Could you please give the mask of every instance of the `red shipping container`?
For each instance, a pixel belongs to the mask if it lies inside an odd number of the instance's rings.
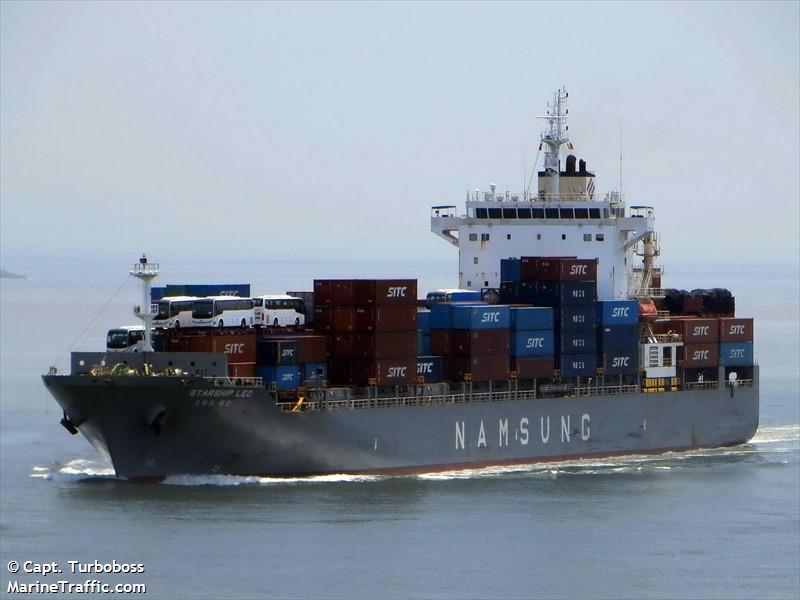
[[[354,358],[354,333],[336,333],[328,337],[328,348],[332,359],[350,359]]]
[[[510,354],[510,332],[506,329],[487,329],[485,330],[451,330],[450,337],[450,354],[469,355],[505,355]],[[433,354],[437,352],[432,348]]]
[[[510,365],[510,356],[495,355],[493,356],[450,356],[445,359],[445,370],[448,381],[463,381],[466,374],[470,374],[472,381],[508,380]]]
[[[547,281],[597,281],[597,259],[559,258],[541,258],[538,263],[538,273],[539,279]]]
[[[370,384],[370,380],[375,380],[376,385],[413,385],[416,380],[417,358],[404,358],[380,360],[355,360],[351,362],[350,371],[351,385],[365,386]]]
[[[719,320],[715,318],[708,318],[706,319],[689,319],[674,321],[672,323],[678,323],[680,328],[679,331],[683,337],[684,344],[708,343],[712,342],[716,343],[719,342]]]
[[[546,356],[548,357],[520,357],[513,359],[512,366],[512,371],[516,371],[518,379],[527,379],[552,378],[555,367],[554,357]]]
[[[254,333],[228,335],[211,334],[209,342],[209,352],[222,353],[227,354],[229,363],[256,363],[256,334]]]
[[[442,356],[453,354],[453,348],[451,342],[451,334],[452,330],[431,330],[431,351],[433,355]]]
[[[355,358],[378,359],[417,358],[417,331],[408,332],[394,332],[360,333],[353,334],[353,354]]]
[[[335,385],[352,385],[351,367],[352,361],[349,359],[331,359],[328,364],[328,380]]]
[[[352,307],[334,306],[315,306],[314,311],[314,321],[316,330],[328,332],[346,332],[353,331],[355,326],[354,315],[354,310]]]
[[[358,280],[355,285],[355,293],[354,304],[358,306],[417,306],[417,280],[403,279],[391,279],[389,280]]]
[[[719,365],[719,345],[714,341],[709,343],[704,343],[688,344],[678,347],[678,365],[687,368],[713,367]]]
[[[230,378],[241,377],[256,377],[256,363],[228,363],[228,373]]]
[[[720,342],[749,342],[754,340],[754,322],[752,318],[719,318]]]
[[[333,280],[314,280],[314,306],[327,306],[333,304]]]
[[[417,307],[411,306],[371,307],[358,307],[354,309],[354,331],[366,332],[416,331],[417,325]]]

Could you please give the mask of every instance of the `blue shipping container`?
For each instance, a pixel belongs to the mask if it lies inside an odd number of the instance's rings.
[[[585,331],[589,330],[594,331],[596,327],[596,319],[595,308],[592,304],[591,306],[574,306],[562,307],[559,312],[557,327],[561,331]]]
[[[160,287],[151,287],[151,303],[154,303],[163,298],[166,294],[166,286],[162,286]]]
[[[444,381],[444,358],[440,356],[433,356],[428,355],[424,356],[419,356],[417,362],[417,376],[423,377],[426,383],[433,382],[439,382]]]
[[[300,386],[301,374],[300,368],[296,365],[287,365],[285,366],[266,366],[258,367],[257,371],[257,375],[262,378],[265,384],[275,383],[278,390],[282,391],[295,389]]]
[[[501,259],[501,282],[517,282],[521,280],[521,262],[520,258],[508,258],[504,259]]]
[[[604,351],[601,356],[601,366],[603,367],[605,375],[633,375],[637,373],[638,369],[639,348],[635,348],[611,350]]]
[[[544,305],[564,307],[571,306],[585,306],[592,305],[596,302],[597,296],[597,289],[596,282],[575,281],[561,282],[541,281],[539,285],[537,296],[537,303]]]
[[[431,329],[431,310],[418,310],[417,315],[417,330],[429,334]]]
[[[561,372],[561,376],[565,378],[580,377],[591,377],[596,374],[597,354],[572,354],[570,355],[562,355],[558,363],[559,368]]]
[[[753,348],[753,342],[727,342],[720,344],[720,363],[725,366],[749,366],[753,364],[753,359],[754,355]]]
[[[553,309],[548,307],[510,307],[510,320],[512,329],[521,330],[536,330],[553,329],[554,325]]]
[[[431,335],[418,331],[417,334],[417,356],[431,355]]]
[[[611,326],[634,325],[638,323],[639,315],[639,305],[637,301],[625,300],[608,300],[597,302],[597,310],[598,320],[601,325]]]
[[[480,306],[460,305],[453,305],[451,323],[452,329],[508,329],[510,325],[510,311],[508,306],[498,305],[484,305]]]
[[[476,290],[460,290],[455,292],[448,294],[449,300],[447,301],[454,302],[480,302],[482,299],[480,291]]]
[[[581,354],[596,353],[597,348],[595,331],[575,331],[573,332],[562,332],[559,337],[557,351],[558,354]]]
[[[599,327],[598,332],[598,339],[600,350],[616,350],[638,348],[638,343],[639,329],[638,325],[624,325],[626,326]]]
[[[546,356],[550,356],[554,354],[555,350],[555,339],[553,330],[523,330],[512,332],[512,356],[517,357]]]
[[[321,383],[323,381],[327,379],[327,363],[306,363],[302,365],[303,373],[303,380],[306,381],[310,380]]]
[[[440,303],[438,304],[434,304],[431,308],[429,320],[430,329],[451,329],[451,314],[452,304],[446,303]]]

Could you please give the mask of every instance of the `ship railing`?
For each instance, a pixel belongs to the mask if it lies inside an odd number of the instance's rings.
[[[384,408],[414,407],[457,404],[533,400],[540,398],[579,396],[616,395],[639,392],[638,385],[592,386],[578,387],[568,384],[551,384],[537,389],[472,392],[430,395],[408,395],[368,398],[333,400],[310,400],[283,402],[276,403],[279,410],[287,412],[308,412],[318,410],[350,410]]]
[[[734,381],[726,381],[725,386],[729,388],[752,388],[754,384],[752,379],[738,379]]]
[[[495,202],[528,203],[588,202],[596,199],[594,194],[582,193],[560,193],[556,194],[540,193],[521,193],[481,191],[477,190],[476,191],[467,193],[467,202]]]
[[[263,379],[260,377],[240,377],[218,376],[208,376],[203,378],[214,386],[231,387],[263,387]]]
[[[661,288],[647,288],[636,291],[632,296],[637,299],[660,298],[665,297],[665,289]]]
[[[431,218],[449,218],[458,217],[458,210],[456,206],[452,205],[443,205],[439,206],[435,206],[431,207]]]
[[[644,344],[665,343],[675,343],[679,344],[683,343],[682,335],[674,333],[669,333],[665,334],[658,334],[642,336],[640,339],[640,343]]]
[[[718,381],[704,381],[700,382],[686,382],[685,386],[687,390],[709,390],[718,389],[720,382]]]

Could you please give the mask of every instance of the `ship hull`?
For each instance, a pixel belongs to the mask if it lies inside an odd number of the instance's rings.
[[[486,402],[458,402],[424,405],[289,412],[280,410],[264,387],[218,387],[204,379],[64,376],[44,376],[44,382],[73,425],[102,453],[110,459],[118,477],[130,479],[156,479],[179,474],[222,474],[284,477],[331,473],[401,473],[426,472],[606,456],[650,453],[741,444],[753,437],[758,425],[758,375],[756,366],[752,387],[717,387],[701,390],[560,397]]]

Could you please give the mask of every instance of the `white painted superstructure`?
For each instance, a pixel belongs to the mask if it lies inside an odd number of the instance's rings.
[[[627,207],[621,193],[610,192],[598,200],[594,190],[594,174],[588,171],[583,160],[577,169],[575,156],[567,155],[566,170],[561,170],[561,146],[569,144],[566,134],[566,92],[559,89],[545,117],[549,126],[542,134],[540,149],[545,148],[544,170],[538,172],[538,193],[498,193],[493,183],[489,192],[474,191],[467,194],[466,211],[461,213],[455,205],[432,207],[431,230],[459,249],[459,287],[466,289],[498,288],[501,282],[500,263],[502,258],[528,256],[572,256],[585,259],[598,259],[598,297],[603,300],[656,295],[660,271],[653,263],[659,252],[653,208],[641,206]]]

